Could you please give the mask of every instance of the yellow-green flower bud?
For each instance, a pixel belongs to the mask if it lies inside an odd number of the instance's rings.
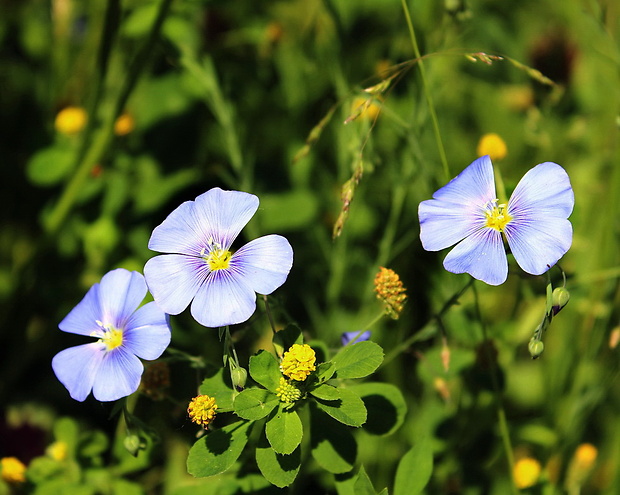
[[[552,309],[554,317],[569,301],[570,297],[570,293],[566,288],[562,287],[558,287],[553,290],[552,297]]]
[[[242,390],[245,386],[247,379],[247,371],[242,367],[236,367],[231,370],[231,378],[233,386],[238,390]]]
[[[540,357],[544,350],[544,345],[542,341],[533,339],[529,341],[528,348],[528,349],[533,360],[539,357]]]

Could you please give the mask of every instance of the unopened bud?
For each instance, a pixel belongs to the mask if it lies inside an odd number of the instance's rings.
[[[542,341],[540,340],[539,340],[531,339],[528,345],[528,349],[532,358],[533,359],[537,359],[543,353],[544,349],[544,345]]]
[[[245,386],[247,379],[247,372],[244,368],[240,367],[236,367],[231,370],[231,378],[233,386],[238,390],[242,390]]]
[[[125,449],[133,456],[136,457],[140,450],[144,450],[146,447],[146,443],[141,439],[139,435],[135,434],[128,434],[123,441]]]
[[[558,287],[553,290],[552,297],[552,309],[554,317],[569,301],[570,297],[570,293],[566,288],[562,287]]]

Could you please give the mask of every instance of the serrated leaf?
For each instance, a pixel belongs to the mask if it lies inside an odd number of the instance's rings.
[[[324,384],[310,391],[310,394],[315,397],[322,400],[331,401],[340,399],[340,393],[337,388],[327,384]]]
[[[397,468],[394,487],[394,495],[416,495],[422,492],[430,479],[433,468],[433,455],[430,437],[426,436],[418,439],[411,449],[405,454],[399,463]]]
[[[251,420],[259,420],[270,414],[279,403],[278,397],[266,389],[252,388],[247,388],[235,397],[233,405],[234,411],[237,415],[244,419]]]
[[[263,432],[259,440],[256,450],[256,459],[259,469],[265,478],[271,483],[278,487],[282,488],[293,483],[299,471],[301,463],[301,450],[298,446],[290,455],[277,454],[273,449]]]
[[[336,474],[349,472],[354,466],[357,454],[357,444],[353,436],[349,427],[337,422],[328,416],[316,407],[311,407],[311,454],[318,464],[329,472]]]
[[[297,413],[292,410],[285,410],[279,409],[266,424],[265,433],[270,444],[276,453],[283,454],[290,454],[300,445],[303,435],[303,428],[302,423]]]
[[[252,378],[259,384],[274,393],[279,386],[280,379],[282,376],[278,362],[272,354],[264,350],[259,350],[258,353],[250,357],[249,364],[249,371]]]
[[[343,347],[332,360],[336,368],[335,377],[343,379],[360,378],[367,376],[374,372],[380,365],[383,361],[384,355],[382,348],[376,343],[369,341],[365,341]]]
[[[388,435],[393,433],[403,424],[407,411],[407,406],[404,398],[400,390],[395,386],[387,383],[371,382],[351,386],[348,388],[360,396],[366,407],[367,411],[367,420],[364,426],[364,430],[375,435]]]
[[[360,397],[349,389],[337,389],[340,397],[336,400],[324,401],[318,398],[316,401],[317,406],[333,418],[342,423],[349,426],[359,427],[364,424],[367,418],[367,412],[364,403]]]
[[[247,443],[252,422],[246,421],[238,421],[222,428],[208,433],[203,437],[194,443],[190,450],[187,460],[187,467],[189,474],[198,477],[204,477],[213,476],[225,472],[236,462]]]

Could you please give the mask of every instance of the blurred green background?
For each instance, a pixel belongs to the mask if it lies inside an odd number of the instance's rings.
[[[151,253],[146,246],[151,232],[176,206],[215,186],[252,192],[261,198],[261,208],[244,233],[246,239],[273,232],[287,236],[295,252],[294,270],[272,301],[281,324],[295,320],[310,337],[337,349],[342,332],[362,328],[381,310],[371,288],[378,266],[394,268],[408,288],[409,301],[399,321],[385,319],[373,327],[373,337],[388,353],[414,334],[416,342],[394,356],[375,378],[399,387],[410,408],[404,425],[396,435],[376,438],[359,431],[359,459],[378,490],[392,485],[397,461],[420,436],[432,436],[436,463],[426,493],[510,494],[510,475],[498,426],[498,398],[504,407],[515,459],[534,458],[543,470],[531,493],[620,493],[620,385],[618,380],[619,248],[620,5],[612,0],[494,2],[487,0],[408,1],[390,0],[300,0],[261,2],[180,0],[150,1],[1,0],[0,5],[0,199],[0,405],[3,410],[0,456],[17,456],[26,463],[52,443],[59,417],[72,417],[82,435],[114,436],[109,404],[73,402],[50,368],[54,353],[85,340],[59,331],[56,325],[106,271],[120,266],[141,271]],[[556,161],[568,171],[575,193],[573,247],[561,261],[572,298],[545,335],[545,354],[532,362],[526,344],[545,311],[545,277],[528,277],[512,262],[508,281],[498,288],[476,283],[482,322],[471,289],[442,318],[451,359],[447,372],[441,364],[442,333],[432,317],[468,279],[442,270],[443,253],[424,253],[420,244],[416,206],[475,159],[480,137],[496,132],[508,146],[505,158],[495,161],[509,192],[528,169],[544,161]],[[146,461],[116,473],[131,478],[137,493],[180,493],[189,488],[211,494],[208,483],[185,474],[185,455],[195,433],[184,412],[197,384],[196,371],[173,365],[170,401],[140,400],[136,413],[162,436]],[[186,313],[173,320],[173,347],[221,362],[221,345],[214,330],[201,328]],[[261,305],[257,316],[235,330],[244,361],[270,337]],[[332,478],[310,463],[295,484],[294,493],[335,493]],[[341,186],[363,169],[340,237],[332,239],[333,227],[342,211]],[[102,439],[88,463],[124,467],[122,454]],[[576,474],[574,453],[582,443],[596,447],[596,461]],[[497,369],[500,393],[491,386],[489,367]],[[486,62],[479,52],[507,57]],[[374,95],[362,90],[389,81]],[[423,60],[416,60],[413,33]],[[483,345],[483,324],[491,341]]]

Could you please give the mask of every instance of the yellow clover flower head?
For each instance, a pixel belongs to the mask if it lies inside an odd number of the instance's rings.
[[[55,129],[60,133],[67,135],[75,135],[82,131],[86,125],[88,118],[86,110],[82,107],[70,106],[63,109],[56,115],[55,122]]]
[[[5,457],[0,460],[0,464],[1,478],[6,482],[12,484],[23,483],[25,479],[26,466],[16,457]]]
[[[316,361],[316,356],[314,350],[306,344],[294,344],[284,354],[280,366],[281,372],[290,379],[298,381],[304,381],[310,373],[316,369],[315,363]]]
[[[477,148],[477,155],[481,157],[488,154],[492,161],[503,159],[507,154],[507,146],[503,139],[497,133],[486,133],[480,139]]]
[[[404,307],[404,304],[407,298],[406,289],[399,277],[393,270],[381,266],[374,280],[375,291],[378,299],[384,303],[386,312],[394,319],[398,318]]]
[[[513,469],[513,476],[515,484],[519,489],[524,489],[532,486],[536,484],[541,474],[541,466],[538,460],[530,457],[524,457],[516,462]]]
[[[56,441],[49,445],[46,449],[46,454],[53,459],[57,461],[62,461],[67,458],[68,450],[68,446],[66,442],[60,441]]]
[[[281,402],[290,403],[295,402],[301,398],[302,394],[300,390],[292,383],[290,383],[286,378],[282,377],[280,379],[279,387],[276,388],[276,394]]]
[[[188,407],[187,411],[190,418],[193,422],[208,429],[208,425],[212,423],[215,418],[217,407],[215,398],[205,395],[200,395],[194,398],[193,398]]]

